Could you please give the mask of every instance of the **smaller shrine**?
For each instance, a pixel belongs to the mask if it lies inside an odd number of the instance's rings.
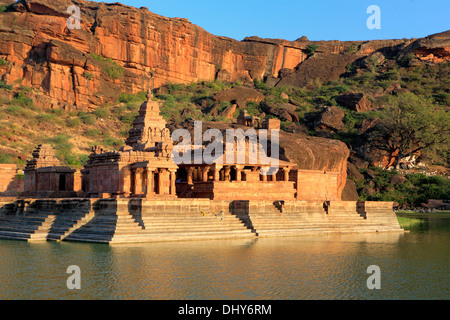
[[[27,164],[24,170],[24,191],[23,196],[32,197],[48,197],[52,198],[59,197],[76,197],[79,186],[80,179],[79,172],[67,166],[60,166],[60,162],[55,156],[53,148],[48,144],[41,144],[43,145],[38,145],[32,154],[32,159],[27,161]]]

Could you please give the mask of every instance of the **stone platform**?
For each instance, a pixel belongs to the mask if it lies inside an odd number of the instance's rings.
[[[0,239],[7,239],[33,241],[75,241],[105,243],[121,243],[220,239],[295,236],[318,234],[342,233],[391,232],[402,232],[392,208],[392,202],[310,201],[301,201],[297,200],[281,201],[243,200],[236,201],[199,199],[155,200],[137,199],[126,200],[106,199],[26,199],[0,198]]]

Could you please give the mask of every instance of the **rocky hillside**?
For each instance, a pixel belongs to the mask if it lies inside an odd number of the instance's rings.
[[[146,8],[139,9],[116,3],[110,4],[79,0],[22,0],[15,4],[12,0],[0,0],[4,3],[0,15],[0,57],[2,61],[0,68],[0,78],[9,85],[19,84],[40,90],[35,94],[38,105],[45,107],[86,110],[116,101],[120,92],[135,93],[167,83],[189,83],[203,80],[244,81],[264,80],[272,84],[303,86],[313,79],[322,81],[336,80],[346,72],[346,66],[375,52],[380,52],[389,56],[404,56],[411,52],[421,60],[437,62],[446,61],[450,58],[450,41],[448,32],[421,39],[346,42],[336,41],[315,42],[302,37],[295,41],[264,39],[250,37],[240,41],[213,35],[184,19],[163,17],[152,13]],[[81,29],[67,29],[68,15],[67,8],[71,5],[77,5],[81,10]]]

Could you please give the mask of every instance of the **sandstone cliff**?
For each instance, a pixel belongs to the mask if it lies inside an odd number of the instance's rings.
[[[345,66],[378,50],[393,54],[407,50],[411,51],[422,59],[444,61],[450,58],[450,37],[448,32],[418,40],[400,40],[357,42],[323,41],[312,42],[303,37],[295,41],[250,37],[240,41],[213,35],[184,19],[163,17],[152,13],[146,8],[139,9],[116,3],[110,4],[79,0],[23,0],[19,3],[9,6],[6,12],[0,13],[0,58],[7,62],[0,66],[0,79],[9,84],[21,84],[42,90],[35,98],[37,104],[45,107],[91,109],[116,100],[120,92],[132,93],[157,87],[166,82],[192,82],[217,79],[235,81],[270,79],[275,84],[282,85],[287,84],[303,86],[311,79],[328,80],[335,79],[345,72]],[[81,29],[68,30],[67,21],[70,15],[66,10],[71,4],[81,8]],[[308,57],[306,48],[311,42],[319,46],[314,55]],[[2,0],[3,3],[12,3],[12,0]]]

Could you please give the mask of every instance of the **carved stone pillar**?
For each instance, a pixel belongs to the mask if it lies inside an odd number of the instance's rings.
[[[242,169],[240,167],[236,166],[235,168],[236,172],[236,181],[241,181],[242,179]]]
[[[201,168],[201,177],[203,182],[207,182],[208,181],[208,177],[209,167],[205,167]]]
[[[171,195],[175,195],[176,193],[176,187],[175,183],[176,179],[176,172],[174,171],[170,171],[170,193]]]
[[[154,176],[154,172],[152,169],[146,168],[146,178],[147,176],[146,185],[146,193],[147,197],[153,194],[154,194],[153,186]]]
[[[261,177],[262,181],[267,181],[267,175],[268,169],[266,168],[261,168]]]
[[[224,180],[226,181],[230,181],[230,168],[231,167],[227,166],[225,167],[224,168]]]
[[[213,181],[220,181],[220,169],[216,167],[215,166],[213,173]]]
[[[187,171],[187,183],[189,184],[193,184],[193,175],[194,169],[193,167],[189,167]]]
[[[288,168],[284,168],[283,173],[284,171],[284,181],[289,181],[289,177],[290,169]]]

